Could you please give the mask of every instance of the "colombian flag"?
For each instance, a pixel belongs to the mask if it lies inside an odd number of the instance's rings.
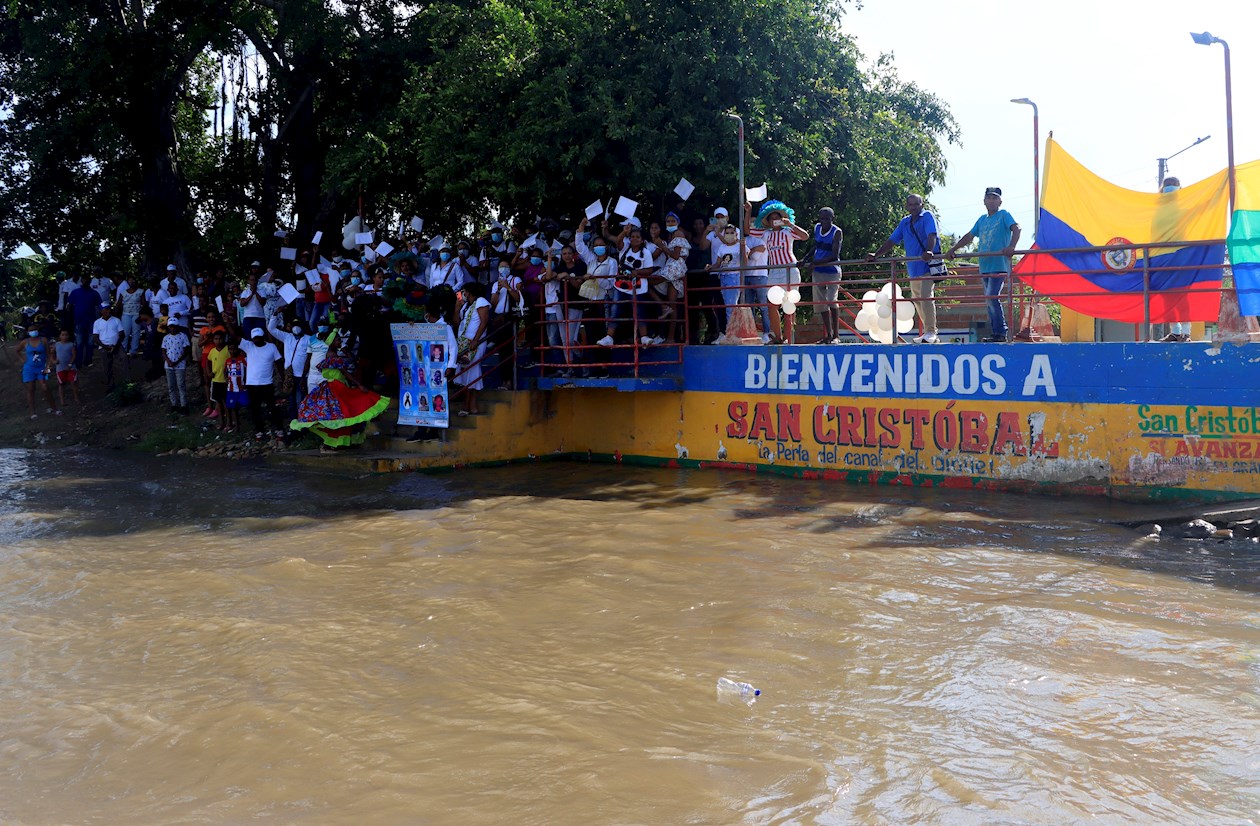
[[[1260,161],[1254,161],[1236,168],[1236,196],[1229,237],[1229,252],[1241,316],[1260,316]]]
[[[1221,243],[1228,214],[1228,184],[1226,171],[1167,194],[1137,192],[1118,187],[1094,175],[1050,139],[1047,143],[1039,230],[1035,248],[1052,252],[1030,252],[1016,265],[1015,274],[1036,291],[1056,299],[1063,305],[1092,317],[1139,323],[1143,321],[1144,257],[1142,251],[1058,252],[1063,249],[1128,244],[1217,240],[1211,245],[1154,248],[1145,266],[1150,274],[1150,321],[1156,322],[1218,319],[1225,245]],[[1256,256],[1256,279],[1260,282],[1260,255]],[[1260,229],[1259,210],[1252,215]],[[1257,207],[1260,211],[1260,194],[1257,190]]]

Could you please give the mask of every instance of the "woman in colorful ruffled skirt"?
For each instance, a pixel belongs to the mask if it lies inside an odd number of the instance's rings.
[[[327,357],[316,367],[326,379],[307,396],[298,409],[298,418],[290,423],[290,428],[294,430],[309,429],[320,437],[326,448],[338,448],[361,444],[366,439],[366,423],[385,411],[392,399],[364,389],[351,374],[355,365],[354,358],[340,354],[340,338],[333,334]]]

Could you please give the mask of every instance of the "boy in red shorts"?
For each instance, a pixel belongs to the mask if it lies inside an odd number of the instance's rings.
[[[53,344],[53,358],[52,369],[56,371],[59,402],[61,408],[65,408],[65,387],[70,386],[76,406],[82,404],[78,393],[76,353],[71,331],[67,329],[60,330],[59,339]]]

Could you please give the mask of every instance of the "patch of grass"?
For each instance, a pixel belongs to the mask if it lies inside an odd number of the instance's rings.
[[[114,407],[126,407],[142,401],[144,397],[142,389],[136,382],[128,381],[118,385],[106,397]]]
[[[151,430],[134,444],[134,448],[143,452],[160,453],[187,448],[195,450],[213,442],[218,430],[203,430],[192,422],[180,421],[174,425]]]

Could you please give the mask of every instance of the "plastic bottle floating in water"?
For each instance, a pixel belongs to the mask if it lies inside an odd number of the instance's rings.
[[[747,682],[738,682],[726,677],[720,677],[717,681],[716,691],[719,699],[738,699],[750,704],[760,695],[761,691]]]

